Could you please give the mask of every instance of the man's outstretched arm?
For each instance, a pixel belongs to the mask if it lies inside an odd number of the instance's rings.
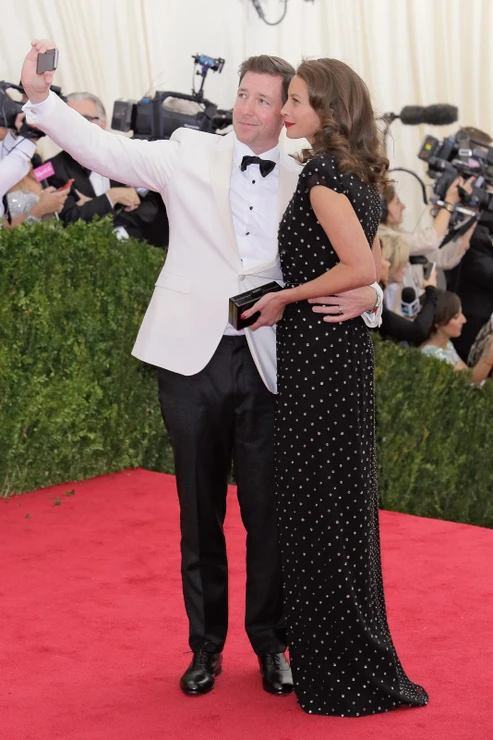
[[[68,106],[56,95],[49,90],[55,73],[49,71],[39,76],[36,72],[37,56],[56,46],[53,42],[43,40],[32,42],[30,51],[24,61],[21,78],[24,89],[29,99],[24,108],[28,122],[44,131],[54,141],[80,163],[104,176],[131,185],[144,187],[159,192],[163,191],[177,159],[179,144],[173,141],[150,142],[139,140],[133,140],[107,132],[85,120],[82,116]]]

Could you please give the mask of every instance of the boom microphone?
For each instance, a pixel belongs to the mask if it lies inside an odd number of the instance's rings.
[[[419,106],[407,106],[402,109],[399,117],[403,124],[410,125],[416,125],[423,124],[440,126],[452,124],[458,120],[458,107],[447,104],[436,104],[425,107]]]

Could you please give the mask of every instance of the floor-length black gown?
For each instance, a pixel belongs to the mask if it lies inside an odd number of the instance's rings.
[[[359,716],[392,710],[401,706],[422,706],[429,700],[425,691],[406,677],[394,648],[387,623],[381,571],[374,429],[374,354],[369,332],[361,318],[334,324],[325,323],[305,300],[288,306],[277,328],[278,372],[278,395],[275,436],[277,501],[291,660],[297,698],[303,709],[309,713],[344,716]],[[355,175],[338,173],[335,157],[326,155],[313,158],[300,173],[298,186],[280,225],[279,240],[283,276],[288,286],[310,281],[335,265],[339,260],[310,205],[309,192],[314,185],[322,185],[348,196],[371,246],[379,224],[380,200],[375,187],[366,185]]]

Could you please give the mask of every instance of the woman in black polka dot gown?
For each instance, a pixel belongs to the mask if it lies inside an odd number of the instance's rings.
[[[283,110],[292,139],[305,136],[319,153],[311,151],[280,227],[279,240],[281,263],[289,301],[279,293],[258,302],[265,324],[285,312],[277,327],[278,365],[278,396],[275,439],[277,505],[285,587],[285,599],[290,655],[297,698],[302,708],[308,713],[343,716],[359,716],[392,710],[404,706],[423,706],[428,700],[425,690],[408,679],[395,652],[387,622],[381,572],[374,428],[374,354],[369,332],[361,317],[338,323],[325,323],[304,298],[338,293],[365,284],[358,265],[367,263],[379,224],[380,210],[377,175],[369,182],[339,163],[345,158],[357,168],[362,158],[351,157],[351,125],[356,134],[358,101],[365,103],[364,83],[345,65],[332,59],[303,62],[290,86],[289,99]],[[339,99],[348,113],[337,131],[337,104],[330,103],[327,141],[336,143],[331,150],[317,134],[324,122],[323,106],[303,108],[305,98],[318,100],[312,88],[325,84],[327,76],[335,78],[326,99]],[[373,156],[373,173],[379,165],[385,173],[387,160]],[[359,105],[364,126],[375,126],[367,92],[371,120],[364,121],[364,105]],[[370,131],[364,165],[372,153]],[[379,150],[378,135],[374,131],[373,152]],[[338,131],[348,130],[349,147]],[[371,168],[358,167],[363,175]]]
[[[353,716],[390,710],[405,704],[426,704],[424,691],[410,682],[404,673],[394,649],[387,624],[381,572],[374,430],[373,348],[368,329],[361,318],[334,324],[324,323],[305,300],[288,305],[278,326],[278,396],[275,445],[278,513],[284,565],[285,594],[292,668],[298,700],[306,712]],[[306,282],[337,263],[337,255],[311,209],[309,194],[313,186],[322,185],[347,196],[359,218],[370,246],[374,240],[379,222],[380,202],[376,189],[364,185],[355,175],[339,175],[334,157],[322,155],[310,160],[301,174],[297,190],[283,218],[279,234],[282,272],[287,285]]]

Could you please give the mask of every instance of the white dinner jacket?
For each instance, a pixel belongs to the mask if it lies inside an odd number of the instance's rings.
[[[206,366],[217,348],[228,322],[229,297],[272,280],[281,280],[279,257],[249,270],[243,269],[236,240],[230,203],[230,182],[233,163],[234,135],[219,136],[187,129],[177,130],[169,141],[150,142],[125,138],[105,131],[86,120],[51,92],[48,100],[38,105],[26,104],[27,120],[40,128],[82,165],[111,179],[159,192],[165,201],[170,228],[170,240],[165,263],[157,279],[152,297],[133,348],[133,355],[148,363],[185,375],[194,375]],[[276,392],[276,362],[275,327],[264,327],[254,332],[245,332],[252,355],[263,381],[272,392]],[[278,216],[280,220],[295,189],[300,166],[293,158],[281,152],[279,177]]]

